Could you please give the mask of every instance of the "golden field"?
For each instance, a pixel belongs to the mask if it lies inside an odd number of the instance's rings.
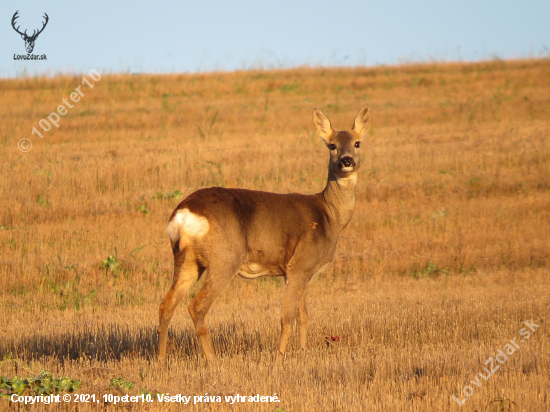
[[[143,388],[151,393],[221,396],[278,394],[279,403],[122,404],[55,404],[53,410],[173,410],[188,409],[284,411],[550,411],[550,164],[550,59],[364,68],[326,68],[173,75],[107,75],[80,90],[85,94],[59,121],[59,127],[44,133],[38,125],[82,83],[81,75],[0,80],[0,332],[0,376],[36,375],[43,369],[82,381],[81,394],[121,394],[110,387],[110,378],[121,377],[136,384],[128,393],[138,395]],[[312,127],[311,110],[319,106],[337,129],[348,129],[364,102],[372,105],[373,123],[369,140],[363,143],[354,217],[341,238],[333,266],[309,282],[309,351],[300,351],[295,330],[284,363],[273,366],[279,335],[283,280],[267,278],[251,281],[236,278],[206,317],[221,363],[213,368],[206,365],[184,301],[172,319],[168,369],[156,363],[158,306],[172,282],[172,256],[165,226],[176,204],[199,187],[219,186],[311,194],[323,190],[329,153]],[[491,358],[515,337],[519,347],[489,379],[472,384]],[[529,320],[540,326],[525,340],[519,333]],[[21,138],[32,140],[32,150],[25,154],[17,148]],[[1,408],[25,408],[0,399]],[[30,133],[34,126],[44,134],[42,139]],[[474,391],[468,399],[462,392],[467,385]],[[451,396],[467,401],[460,407]]]

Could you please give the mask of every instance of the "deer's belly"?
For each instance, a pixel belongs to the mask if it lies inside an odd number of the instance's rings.
[[[280,276],[284,274],[278,267],[271,267],[263,265],[258,263],[253,263],[250,262],[243,264],[238,273],[238,275],[244,278],[252,279],[264,276]]]

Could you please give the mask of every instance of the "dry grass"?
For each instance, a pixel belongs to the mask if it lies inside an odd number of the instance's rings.
[[[210,404],[213,410],[384,410],[444,411],[461,408],[451,399],[483,369],[486,360],[519,334],[523,321],[533,319],[541,326],[500,369],[474,392],[462,409],[474,411],[541,411],[550,409],[550,332],[547,326],[550,294],[550,60],[346,69],[312,69],[158,76],[103,76],[60,121],[60,127],[39,138],[28,134],[82,82],[72,77],[0,80],[0,226],[0,357],[0,376],[23,375],[44,369],[83,380],[83,393],[107,393],[110,377],[121,376],[136,383],[133,394],[144,388],[172,394],[278,394],[281,404]],[[298,352],[295,340],[283,366],[270,368],[278,338],[282,282],[275,279],[248,281],[237,279],[213,307],[208,320],[222,364],[217,368],[206,368],[184,304],[173,319],[170,366],[166,371],[155,365],[157,306],[171,283],[171,254],[164,227],[179,198],[198,188],[215,185],[288,192],[320,192],[325,182],[327,154],[311,125],[311,109],[319,106],[338,128],[347,128],[365,101],[373,107],[373,134],[364,146],[354,218],[342,237],[333,267],[311,282],[308,293],[311,320],[309,352]],[[34,140],[32,152],[20,153],[16,143],[25,136]],[[100,268],[110,254],[113,270]],[[151,410],[180,408],[151,404]],[[80,410],[98,410],[98,405],[83,405]]]

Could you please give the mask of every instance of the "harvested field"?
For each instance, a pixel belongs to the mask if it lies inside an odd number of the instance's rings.
[[[95,394],[100,403],[58,404],[52,410],[172,410],[187,409],[286,411],[543,411],[550,409],[550,109],[550,59],[343,69],[337,68],[170,75],[107,75],[80,90],[85,95],[46,133],[39,126],[82,82],[82,77],[0,79],[0,330],[0,376],[36,376],[42,369],[83,382],[78,394]],[[332,267],[309,282],[310,350],[300,351],[295,330],[284,363],[272,367],[279,337],[283,279],[268,278],[252,281],[237,279],[213,307],[207,319],[221,363],[217,367],[206,366],[184,301],[172,319],[168,369],[156,364],[158,306],[172,282],[172,256],[165,226],[176,204],[199,187],[220,186],[286,192],[316,193],[325,187],[328,152],[312,127],[311,110],[319,106],[337,129],[348,129],[361,105],[370,102],[374,117],[369,141],[364,141],[354,217],[342,235]],[[147,403],[104,404],[102,395],[142,392],[192,396],[190,405]],[[518,346],[489,378],[483,368],[514,338]],[[280,403],[226,403],[224,396],[277,396]],[[110,388],[110,379],[121,377],[136,384],[128,390]],[[23,154],[17,147],[21,138],[30,138],[33,150]],[[193,404],[193,397],[207,394],[223,401]],[[45,136],[30,135],[33,126]],[[461,408],[452,396],[465,401]]]

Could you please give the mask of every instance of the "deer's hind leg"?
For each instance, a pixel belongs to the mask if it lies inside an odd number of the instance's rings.
[[[240,268],[242,261],[233,264],[220,260],[216,259],[216,263],[211,261],[206,274],[203,285],[189,305],[189,312],[194,323],[196,332],[199,337],[207,362],[211,362],[216,360],[216,356],[208,330],[205,318],[208,311],[218,296],[224,292]]]
[[[195,255],[191,248],[187,247],[182,251],[178,251],[174,256],[174,278],[172,286],[166,295],[159,308],[159,326],[157,332],[159,335],[159,360],[166,363],[166,355],[168,335],[168,327],[172,316],[175,309],[183,297],[188,294],[189,290],[195,283],[204,269],[200,267],[197,263]]]

